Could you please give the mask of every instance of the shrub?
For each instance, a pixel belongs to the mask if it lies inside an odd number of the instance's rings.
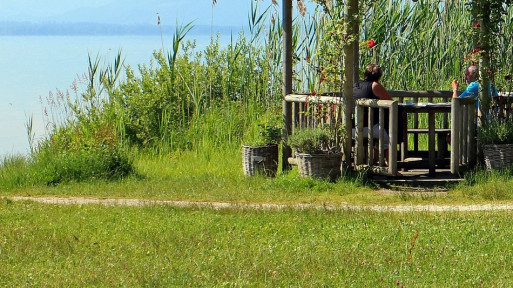
[[[494,118],[490,120],[478,130],[478,137],[482,145],[483,144],[513,144],[513,122],[507,121],[502,121]]]
[[[34,166],[38,172],[37,174],[38,182],[46,184],[57,184],[62,182],[77,181],[81,181],[93,179],[103,179],[110,180],[125,177],[134,171],[131,160],[127,152],[117,146],[108,148],[106,147],[92,147],[79,150],[64,151],[56,154],[46,151],[38,154]]]
[[[85,127],[76,125],[71,125],[67,127],[58,129],[45,141],[40,145],[38,153],[34,154],[33,165],[35,173],[35,183],[54,184],[70,181],[82,181],[90,179],[115,179],[127,176],[134,171],[133,162],[128,151],[122,145],[113,127],[108,124],[96,124]]]
[[[329,150],[330,137],[326,131],[322,129],[305,128],[299,130],[288,138],[288,144],[299,153],[314,154],[319,154],[324,153]]]

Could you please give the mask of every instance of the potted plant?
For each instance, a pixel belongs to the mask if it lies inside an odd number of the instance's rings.
[[[295,155],[298,168],[301,177],[324,178],[329,178],[332,180],[340,176],[341,172],[340,167],[342,157],[336,144],[329,131],[323,129],[305,128],[297,131],[288,137],[288,145],[296,151]]]
[[[264,124],[258,124],[259,129],[256,137],[254,137],[245,145],[243,145],[242,152],[243,171],[246,176],[253,176],[259,174],[274,177],[277,173],[279,153],[278,144],[281,139],[282,133],[281,128],[274,124],[271,119]]]
[[[513,122],[496,118],[492,118],[486,122],[486,124],[480,127],[478,131],[478,139],[483,149],[483,153],[485,164],[488,170],[508,168],[513,164]]]

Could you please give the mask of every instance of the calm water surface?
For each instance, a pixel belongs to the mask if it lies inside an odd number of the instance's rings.
[[[154,50],[159,50],[164,46],[167,51],[172,43],[171,36],[124,36],[0,36],[0,157],[15,154],[28,154],[29,148],[26,125],[28,118],[32,116],[36,139],[42,139],[46,132],[43,114],[43,107],[41,100],[45,101],[50,92],[55,93],[56,89],[64,91],[68,90],[75,79],[87,71],[89,54],[96,58],[98,54],[105,63],[112,63],[120,48],[125,59],[125,64],[130,64],[134,69],[139,64],[149,64]],[[198,50],[207,45],[210,40],[210,35],[194,36],[198,43]]]

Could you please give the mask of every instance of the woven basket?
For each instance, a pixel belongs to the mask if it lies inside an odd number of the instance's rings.
[[[296,159],[300,177],[323,178],[323,179],[330,178],[332,181],[341,175],[341,154],[310,154],[296,153]]]
[[[245,176],[254,176],[258,174],[274,177],[276,174],[278,166],[278,147],[277,143],[272,145],[262,146],[243,146],[242,153],[243,168]]]
[[[513,144],[487,144],[483,146],[483,153],[486,167],[489,171],[494,170],[499,170],[513,166]]]

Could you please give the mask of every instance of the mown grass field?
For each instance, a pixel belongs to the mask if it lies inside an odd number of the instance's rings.
[[[0,285],[12,287],[37,286],[67,287],[100,286],[214,287],[223,286],[278,287],[290,286],[311,287],[327,286],[332,287],[388,287],[404,285],[404,287],[465,286],[507,287],[513,284],[510,271],[513,230],[510,211],[502,212],[405,213],[307,210],[263,211],[243,210],[182,209],[165,206],[129,207],[86,205],[48,205],[29,202],[14,202],[4,199],[0,203],[0,272]]]

